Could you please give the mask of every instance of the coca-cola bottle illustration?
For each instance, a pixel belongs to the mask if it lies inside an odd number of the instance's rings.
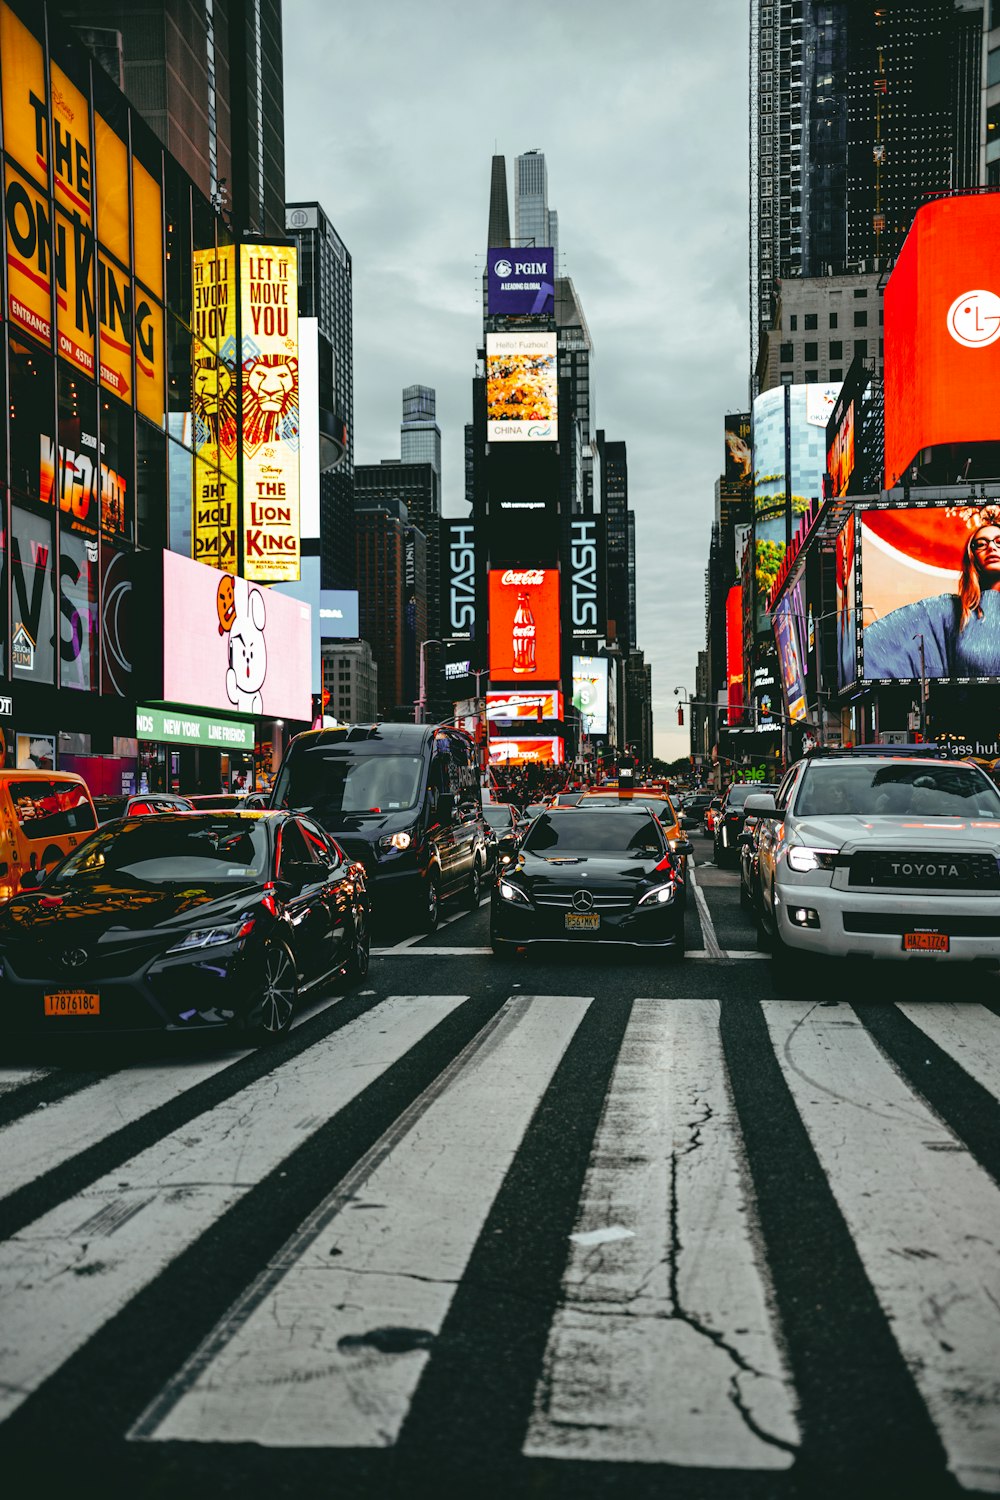
[[[525,591],[517,595],[517,607],[514,615],[512,636],[513,654],[513,673],[520,674],[534,673],[536,669],[536,627],[530,604],[529,596]]]

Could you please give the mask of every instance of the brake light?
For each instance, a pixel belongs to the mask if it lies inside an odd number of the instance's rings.
[[[656,872],[673,874],[675,871],[675,863],[672,855],[668,853],[655,867]]]
[[[278,916],[278,907],[274,882],[269,881],[264,884],[261,900],[261,905],[273,916]]]

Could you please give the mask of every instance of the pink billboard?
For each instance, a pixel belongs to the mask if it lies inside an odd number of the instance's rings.
[[[172,552],[163,553],[163,700],[251,716],[306,721],[311,719],[311,610],[309,605]]]

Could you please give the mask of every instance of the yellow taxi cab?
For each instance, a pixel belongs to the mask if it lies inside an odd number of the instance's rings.
[[[0,903],[17,894],[22,876],[31,871],[53,865],[98,827],[96,812],[86,781],[74,773],[43,770],[0,770]]]

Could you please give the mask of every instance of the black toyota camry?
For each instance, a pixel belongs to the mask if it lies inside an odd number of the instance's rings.
[[[155,1030],[194,1031],[226,1026],[258,1043],[273,1040],[289,1028],[298,997],[337,974],[359,981],[369,968],[369,904],[362,867],[346,858],[335,842],[307,817],[277,811],[168,814],[122,819],[104,826],[48,872],[32,872],[21,884],[35,883],[0,909],[0,1006],[5,1028],[94,1033]]]
[[[539,942],[579,945],[612,943],[664,949],[665,955],[679,960],[684,953],[683,851],[673,852],[659,823],[643,806],[589,810],[585,804],[575,808],[548,809],[536,818],[523,841],[515,868],[501,874],[493,892],[491,908],[491,944],[495,955],[506,959],[516,948]]]

